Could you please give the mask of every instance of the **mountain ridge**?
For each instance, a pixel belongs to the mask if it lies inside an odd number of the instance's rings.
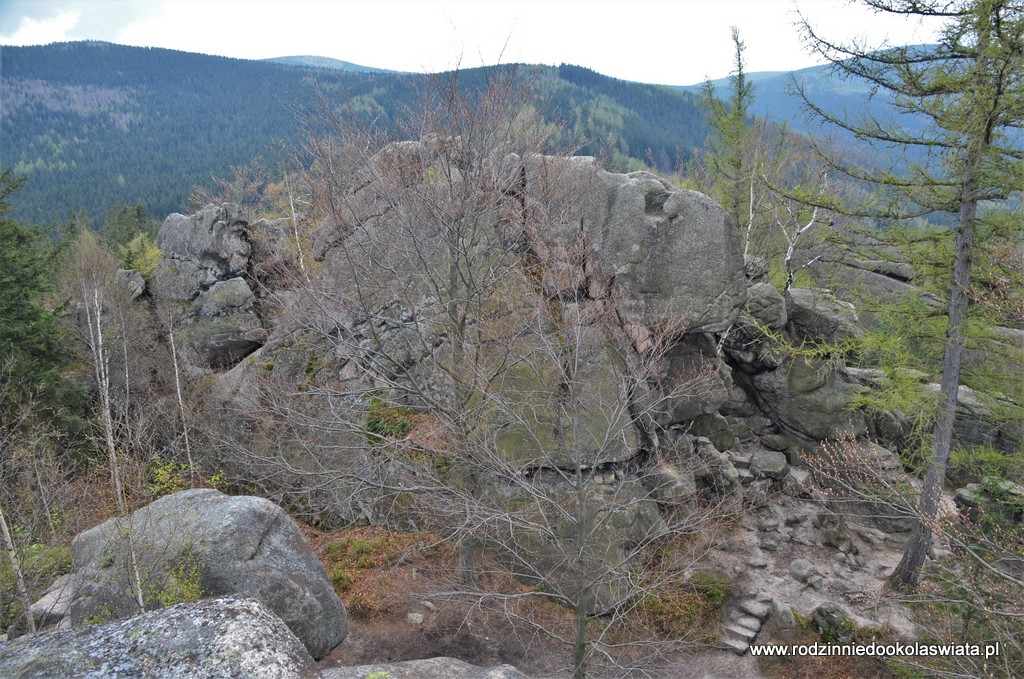
[[[416,92],[428,86],[431,75],[328,69],[96,42],[73,42],[29,47],[2,47],[3,114],[0,127],[5,142],[0,152],[0,166],[9,166],[29,180],[13,206],[15,217],[34,222],[64,221],[82,207],[99,222],[117,204],[141,203],[152,217],[187,209],[191,189],[261,156],[271,168],[282,160],[280,148],[297,148],[301,139],[300,112],[316,111],[321,92],[338,107],[395,130],[402,111],[415,106]],[[470,69],[439,75],[458,78],[462,91],[481,90],[494,72],[514,72],[535,89],[543,117],[564,124],[559,143],[580,147],[580,154],[601,156],[611,167],[633,170],[649,164],[670,172],[677,157],[686,157],[703,144],[707,133],[697,98],[666,87],[628,83],[576,66],[549,67],[519,64]]]

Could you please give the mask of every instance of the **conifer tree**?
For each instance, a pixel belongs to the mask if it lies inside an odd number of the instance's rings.
[[[932,448],[918,507],[920,524],[892,578],[899,584],[914,588],[930,544],[952,443],[976,234],[1007,223],[998,216],[1011,194],[1020,188],[1023,154],[1018,131],[1024,120],[1024,5],[1008,0],[861,0],[885,19],[926,18],[945,22],[938,45],[876,48],[831,42],[804,20],[803,29],[813,50],[828,59],[839,74],[868,80],[875,92],[891,97],[896,114],[885,120],[867,113],[859,119],[845,118],[820,108],[802,91],[809,109],[825,121],[872,145],[874,157],[883,157],[885,148],[917,161],[872,168],[835,163],[842,172],[875,185],[875,204],[855,206],[860,213],[889,217],[908,217],[946,213],[956,220],[956,245],[948,303],[948,316],[939,404],[934,427]],[[928,122],[924,132],[915,132],[899,125],[906,115]]]

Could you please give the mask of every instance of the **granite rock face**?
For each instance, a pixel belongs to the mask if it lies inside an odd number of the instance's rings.
[[[557,270],[561,275],[548,282],[548,288],[560,289],[559,281],[586,282],[592,296],[611,295],[622,317],[629,323],[648,324],[657,317],[670,316],[680,319],[688,332],[722,332],[735,320],[746,299],[744,264],[737,230],[723,209],[710,198],[697,192],[678,189],[662,178],[648,172],[617,174],[601,170],[592,157],[559,158],[535,156],[525,160],[525,179],[527,200],[546,200],[546,210],[558,216],[558,223],[540,237],[536,248],[542,259],[563,260],[558,255],[571,248],[574,240],[581,237],[591,251],[582,271]]]
[[[267,333],[255,312],[255,296],[246,281],[240,277],[219,281],[200,294],[191,305],[189,319],[183,334],[203,364],[218,368],[229,367],[257,349],[266,341]]]
[[[266,237],[259,239],[255,252],[250,239],[252,231],[236,204],[226,203],[221,205],[210,204],[191,216],[172,214],[165,219],[157,238],[163,255],[155,274],[155,290],[159,297],[177,306],[175,323],[185,337],[183,358],[193,372],[229,368],[260,347],[266,341],[268,333],[257,311],[257,299],[248,280],[251,275],[261,275],[269,280],[275,277],[270,273],[280,268],[268,252],[268,245],[281,246],[282,237],[272,242]],[[257,234],[277,233],[265,219],[257,225]]]
[[[786,294],[788,321],[795,342],[799,343],[804,341],[817,342],[838,345],[851,338],[863,333],[853,304],[838,299],[828,290],[816,288],[792,288]]]
[[[156,273],[160,293],[168,298],[180,301],[190,301],[216,282],[243,275],[246,271],[251,252],[248,236],[248,225],[242,217],[239,206],[227,203],[219,206],[210,204],[194,215],[171,214],[165,219],[158,234],[157,242],[163,256]]]
[[[171,679],[261,677],[280,679],[315,679],[321,675],[308,651],[289,629],[265,604],[249,599],[226,597],[181,604],[123,620],[85,627],[47,632],[25,637],[0,646],[0,677],[74,677],[78,679]]]

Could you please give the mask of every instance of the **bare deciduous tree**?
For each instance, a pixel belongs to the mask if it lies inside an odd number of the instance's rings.
[[[386,143],[370,130],[328,118],[331,135],[311,138],[310,189],[326,219],[316,235],[323,276],[306,288],[291,309],[289,340],[251,359],[245,388],[227,398],[239,407],[226,418],[244,422],[248,442],[221,436],[248,480],[322,516],[335,511],[346,517],[432,531],[459,544],[458,578],[444,591],[473,605],[506,608],[515,597],[553,600],[573,610],[573,630],[543,629],[571,649],[573,675],[583,678],[591,665],[644,664],[697,642],[710,621],[680,617],[663,634],[640,631],[637,619],[661,615],[679,595],[700,598],[701,589],[686,577],[707,543],[700,536],[721,512],[716,488],[699,497],[694,474],[719,464],[682,432],[662,432],[653,422],[675,397],[699,397],[711,370],[696,364],[690,374],[665,383],[670,352],[687,331],[676,318],[625,323],[611,292],[591,289],[587,271],[589,247],[568,211],[588,195],[571,158],[540,156],[548,132],[534,118],[528,94],[510,75],[501,76],[482,94],[461,93],[456,73],[439,77],[415,128],[417,142]],[[488,591],[486,563],[537,588],[511,598]],[[674,547],[682,535],[692,537],[690,560]]]

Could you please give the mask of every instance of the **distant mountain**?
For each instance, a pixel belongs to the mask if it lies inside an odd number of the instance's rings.
[[[858,113],[862,111],[870,91],[869,85],[864,81],[847,78],[841,78],[833,73],[829,65],[821,65],[789,72],[755,72],[747,74],[754,88],[753,114],[777,122],[786,122],[793,130],[806,131],[817,127],[809,120],[801,99],[793,90],[793,81],[802,83],[807,93],[816,104],[828,111]],[[731,85],[730,79],[726,77],[711,81],[717,96],[728,97]],[[704,83],[676,87],[681,91],[697,95],[703,91]]]
[[[370,73],[387,73],[398,74],[403,72],[364,66],[341,60],[318,56],[304,55],[300,56],[287,56],[264,59],[261,61],[292,66],[327,69],[353,72]]]
[[[417,90],[428,86],[428,76],[374,71],[357,71],[225,58],[163,49],[131,47],[95,42],[75,42],[29,47],[0,47],[0,140],[0,167],[12,166],[29,179],[24,190],[14,198],[14,215],[33,222],[63,221],[81,207],[98,223],[116,204],[141,202],[149,215],[158,217],[186,209],[191,189],[259,156],[274,167],[280,148],[295,148],[301,139],[298,112],[317,109],[317,93],[393,132],[401,112],[415,107]],[[533,85],[542,117],[562,124],[561,142],[577,144],[581,153],[602,156],[611,169],[634,169],[647,162],[666,172],[704,143],[707,133],[699,104],[693,96],[668,87],[628,83],[576,66],[505,65],[459,72],[459,85],[464,91],[481,90],[496,69],[513,70]]]
[[[841,119],[852,121],[860,119],[867,113],[878,120],[898,124],[912,134],[921,131],[929,122],[921,115],[897,114],[891,105],[892,97],[883,89],[873,95],[871,85],[866,81],[841,75],[829,65],[820,65],[789,72],[756,72],[747,74],[754,88],[753,114],[780,123],[784,123],[794,130],[805,132],[820,133],[822,129],[819,123],[804,107],[804,103],[795,90],[794,83],[801,84],[808,98],[821,109]],[[730,78],[711,80],[718,97],[728,97],[731,85]],[[704,85],[700,83],[675,88],[699,97]],[[856,142],[851,134],[838,133],[837,141],[843,145]],[[925,50],[932,49],[927,44],[915,47]]]

